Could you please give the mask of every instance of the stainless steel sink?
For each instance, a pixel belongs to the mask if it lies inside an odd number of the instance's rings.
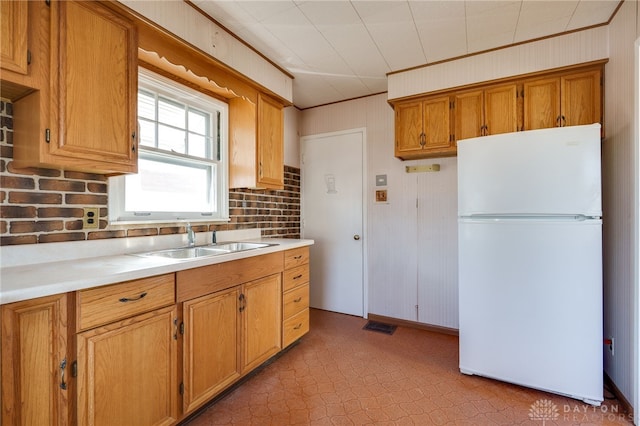
[[[208,246],[188,247],[161,250],[143,253],[137,253],[136,256],[149,257],[160,257],[185,260],[219,255],[242,251],[257,249],[276,245],[278,244],[245,242],[228,242]]]
[[[222,249],[211,247],[188,247],[184,248],[180,248],[162,250],[151,252],[135,254],[138,256],[147,257],[162,257],[176,259],[189,259],[212,256],[230,253],[230,250]]]
[[[228,250],[231,252],[243,251],[261,248],[276,245],[278,244],[259,243],[251,242],[228,242],[226,243],[221,243],[209,246],[208,247],[219,249]]]

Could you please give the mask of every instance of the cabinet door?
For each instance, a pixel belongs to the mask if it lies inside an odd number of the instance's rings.
[[[239,350],[239,320],[238,303],[240,291],[236,288],[216,293],[185,302],[183,306],[185,328],[183,358],[184,382],[184,410],[186,414],[201,405],[234,382],[240,375]]]
[[[422,151],[421,138],[423,130],[423,101],[412,101],[401,103],[395,105],[395,156],[402,157],[403,155]]]
[[[281,274],[275,274],[243,285],[240,307],[242,312],[243,344],[243,373],[256,367],[276,353],[281,349],[282,305],[282,286]]]
[[[68,163],[88,169],[137,172],[137,117],[137,34],[134,24],[99,2],[64,1],[52,3],[52,76],[54,80],[52,98],[52,123],[49,147],[51,155],[68,158]]]
[[[27,74],[27,67],[28,9],[28,2],[24,1],[0,1],[0,68],[22,74]]]
[[[68,403],[68,386],[69,368],[73,360],[67,356],[67,294],[2,305],[2,425],[70,425]]]
[[[560,79],[556,77],[550,78],[543,78],[525,82],[524,87],[524,130],[530,130],[555,127],[560,125],[561,116],[560,111]]]
[[[484,91],[484,115],[485,135],[490,135],[503,133],[514,132],[518,130],[517,125],[518,120],[517,113],[517,88],[515,84],[511,84],[502,86],[490,87]]]
[[[483,133],[484,120],[483,115],[483,90],[474,91],[456,94],[454,106],[455,112],[455,139],[458,140],[481,136]]]
[[[269,98],[258,93],[257,153],[258,169],[258,179],[257,186],[273,189],[283,189],[284,185],[284,119],[282,106]]]
[[[77,335],[78,355],[78,425],[133,425],[140,426],[173,424],[178,418],[177,347],[176,308],[172,306],[84,332]]]
[[[601,123],[601,74],[600,70],[596,70],[568,75],[561,77],[561,96],[562,126],[570,126],[597,123]]]
[[[450,115],[450,101],[448,96],[426,99],[423,104],[424,118],[423,116],[424,130],[425,150],[439,150],[449,148],[452,144],[451,138]]]

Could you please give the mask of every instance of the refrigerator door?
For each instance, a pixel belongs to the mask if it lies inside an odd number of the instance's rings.
[[[581,214],[586,216],[601,217],[600,124],[536,130],[496,135],[458,141],[458,216],[467,216],[487,214],[518,215],[568,215]]]
[[[597,404],[603,400],[602,315],[601,219],[580,222],[529,220],[481,220],[459,219],[459,304],[460,370],[467,374],[475,374],[565,395]]]

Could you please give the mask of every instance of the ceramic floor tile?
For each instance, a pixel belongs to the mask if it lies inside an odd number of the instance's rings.
[[[393,336],[363,329],[366,319],[311,309],[311,330],[299,343],[234,390],[187,422],[188,426],[230,425],[265,426],[306,425],[328,426],[347,425],[405,426],[414,425],[563,425],[632,425],[616,399],[606,399],[602,407],[592,407],[576,400],[480,377],[461,375],[458,369],[458,337],[398,326]],[[548,404],[552,409],[547,418],[536,418],[536,404]]]

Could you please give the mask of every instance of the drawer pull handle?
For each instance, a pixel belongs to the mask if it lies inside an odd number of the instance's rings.
[[[298,324],[297,326],[293,327],[294,330],[298,330],[299,329],[302,327],[302,323]]]
[[[302,278],[302,274],[300,274],[295,276],[294,275],[293,280],[296,280]]]
[[[294,256],[295,261],[296,260],[298,260],[302,259],[303,256],[301,255],[297,255],[299,256]]]
[[[134,298],[120,298],[119,301],[123,303],[129,302],[131,301],[135,301],[139,300],[143,298],[147,295],[147,292],[142,292],[138,297]]]
[[[298,298],[294,300],[294,303],[297,303],[301,301],[302,299],[302,297],[298,297]]]

